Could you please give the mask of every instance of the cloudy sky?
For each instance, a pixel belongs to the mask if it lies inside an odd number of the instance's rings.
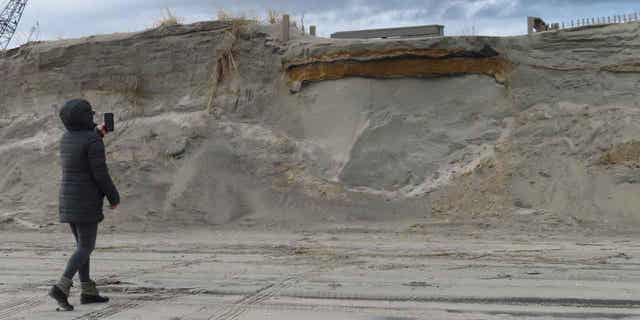
[[[317,24],[320,36],[327,36],[336,31],[384,27],[432,24],[444,24],[446,35],[514,35],[526,33],[526,15],[543,17],[547,21],[568,21],[579,18],[640,12],[640,0],[350,0],[159,0],[30,0],[12,46],[25,42],[34,25],[39,24],[39,33],[33,37],[42,40],[76,37],[97,34],[143,30],[150,27],[163,15],[163,11],[168,8],[187,23],[215,18],[219,9],[252,17],[265,17],[268,9],[289,13],[299,19],[304,15],[305,25]],[[3,7],[9,0],[0,0]]]

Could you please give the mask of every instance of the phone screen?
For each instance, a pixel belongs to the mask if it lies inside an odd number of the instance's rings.
[[[115,128],[114,119],[114,114],[112,113],[105,113],[104,116],[104,121],[106,128],[108,132],[114,132]]]

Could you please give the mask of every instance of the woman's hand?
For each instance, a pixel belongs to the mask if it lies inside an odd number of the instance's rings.
[[[102,124],[97,126],[97,129],[101,135],[103,137],[107,135],[108,131],[105,124]]]
[[[108,207],[112,210],[116,210],[118,208],[119,204],[114,204],[116,205],[111,205]]]

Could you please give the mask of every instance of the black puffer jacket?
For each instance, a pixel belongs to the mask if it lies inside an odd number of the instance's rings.
[[[59,199],[59,205],[60,223],[78,223],[99,222],[103,220],[103,198],[106,196],[112,205],[119,204],[119,194],[110,176],[106,162],[105,149],[101,136],[95,129],[96,125],[93,121],[93,113],[91,105],[86,100],[71,100],[62,107],[59,115],[67,130],[61,140],[60,153],[62,168],[62,178]]]

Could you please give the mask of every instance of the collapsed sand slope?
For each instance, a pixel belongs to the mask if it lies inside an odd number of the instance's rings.
[[[276,41],[270,28],[249,25],[238,28],[229,23],[212,22],[126,34],[40,44],[9,51],[0,60],[0,110],[0,161],[0,207],[5,214],[42,225],[55,220],[58,167],[55,143],[62,131],[56,117],[57,107],[66,99],[82,95],[93,101],[100,112],[113,111],[119,115],[119,131],[108,139],[111,167],[124,196],[122,211],[110,215],[108,221],[126,227],[239,222],[247,224],[265,221],[292,224],[329,221],[412,220],[437,214],[458,218],[494,216],[499,224],[524,218],[526,223],[569,224],[606,221],[613,225],[636,223],[638,181],[633,157],[638,135],[636,95],[638,24],[632,24],[545,33],[530,37],[498,38],[473,37],[367,41],[339,41],[299,37],[286,46]]]

